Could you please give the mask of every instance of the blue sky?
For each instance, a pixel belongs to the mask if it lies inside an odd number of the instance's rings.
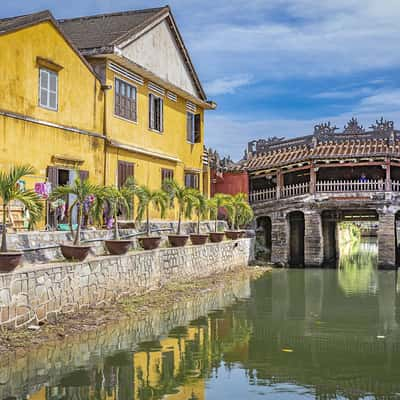
[[[217,111],[209,112],[206,117],[206,144],[215,148],[223,155],[229,154],[235,159],[240,158],[249,140],[274,136],[290,137],[311,133],[316,123],[329,120],[341,128],[354,115],[366,128],[382,116],[400,123],[400,53],[397,48],[400,38],[400,0],[254,0],[247,2],[240,0],[170,0],[171,7],[209,98],[219,103]],[[154,0],[137,1],[121,0],[1,0],[0,18],[49,8],[59,18],[141,8],[162,6],[167,3]]]

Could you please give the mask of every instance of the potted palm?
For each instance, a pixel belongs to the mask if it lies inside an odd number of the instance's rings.
[[[231,229],[225,231],[226,237],[233,240],[237,239],[242,236],[243,231],[239,230],[240,220],[244,216],[244,212],[245,212],[248,205],[245,193],[238,193],[236,194],[227,196],[225,204],[225,209],[227,210],[229,221],[230,221]]]
[[[66,243],[60,244],[61,252],[66,259],[69,260],[83,261],[87,256],[90,250],[91,245],[81,245],[81,230],[84,204],[87,199],[92,196],[101,196],[102,188],[96,185],[92,184],[86,179],[82,180],[77,172],[77,176],[72,184],[59,186],[54,189],[50,197],[51,201],[62,199],[69,195],[73,195],[75,199],[69,207],[69,215],[71,216],[73,210],[76,209],[77,213],[77,225],[75,230],[72,230],[73,239],[72,243]]]
[[[161,236],[151,235],[150,222],[150,207],[152,206],[160,212],[161,218],[164,217],[168,201],[168,194],[162,190],[151,190],[145,186],[139,186],[136,191],[136,194],[138,199],[137,220],[141,221],[145,216],[146,220],[146,236],[137,237],[142,248],[149,250],[156,249],[159,245],[161,241]]]
[[[193,245],[201,245],[205,244],[208,238],[208,234],[200,234],[200,221],[202,217],[204,217],[208,210],[207,201],[203,194],[199,191],[193,188],[190,193],[190,197],[188,198],[186,214],[187,218],[191,218],[193,211],[195,212],[197,221],[196,226],[196,233],[190,235],[190,239]]]
[[[240,206],[238,210],[237,219],[238,227],[246,226],[254,220],[254,213],[252,208],[248,202],[246,201]],[[240,237],[242,237],[246,234],[244,230],[240,230]]]
[[[192,189],[181,186],[174,180],[166,180],[163,185],[164,190],[168,193],[170,200],[170,204],[173,208],[176,200],[178,207],[178,223],[176,233],[168,236],[169,242],[172,247],[178,247],[185,246],[190,236],[181,234],[182,216],[185,214],[187,205],[190,200],[191,196],[191,191]]]
[[[211,242],[216,243],[220,242],[223,240],[225,233],[218,231],[218,213],[221,208],[225,206],[227,198],[226,194],[217,193],[208,201],[208,205],[210,213],[210,218],[214,220],[214,232],[210,232],[209,235]]]
[[[113,219],[113,239],[107,240],[105,241],[105,245],[110,254],[115,255],[122,255],[127,253],[132,243],[132,240],[127,240],[121,239],[119,230],[118,217],[119,211],[124,210],[130,213],[131,203],[134,193],[129,187],[123,186],[122,188],[110,187],[104,188],[104,203],[107,204],[109,212]]]
[[[21,179],[27,175],[32,175],[34,171],[33,167],[27,165],[23,166],[13,166],[6,172],[0,171],[0,196],[2,200],[2,211],[3,215],[2,222],[2,235],[0,253],[0,272],[10,272],[19,265],[23,253],[20,251],[9,251],[7,244],[7,215],[9,212],[9,206],[12,201],[18,201],[22,203],[29,213],[29,228],[35,225],[42,215],[43,205],[39,196],[33,190],[24,190],[17,184]]]

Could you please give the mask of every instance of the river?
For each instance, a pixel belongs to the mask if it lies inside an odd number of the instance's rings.
[[[0,393],[2,398],[44,400],[130,400],[164,399],[168,400],[275,399],[400,399],[400,297],[396,271],[376,271],[376,243],[370,241],[343,248],[339,269],[276,270],[255,281],[244,280],[233,284],[224,290],[206,292],[191,302],[177,305],[172,311],[151,313],[147,319],[135,324],[127,322],[98,333],[89,333],[57,346],[46,346],[39,352],[0,364]]]

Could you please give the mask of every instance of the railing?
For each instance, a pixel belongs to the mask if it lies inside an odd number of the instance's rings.
[[[262,190],[254,191],[250,193],[250,202],[253,203],[267,201],[276,199],[276,188],[272,188],[270,189],[266,189]]]
[[[349,181],[341,180],[337,180],[335,181],[318,181],[316,184],[316,192],[341,192],[378,191],[385,191],[385,182],[382,180],[369,180],[363,181],[353,180]]]
[[[309,193],[310,185],[308,181],[304,183],[297,184],[293,185],[289,185],[285,186],[281,189],[281,198],[285,198],[297,196],[302,195]]]
[[[316,184],[315,189],[317,193],[351,192],[377,192],[386,190],[386,185],[384,180],[368,180],[364,181],[354,180],[335,180],[333,181],[318,181]],[[279,198],[287,198],[299,196],[310,193],[310,182],[292,185],[288,185],[281,188],[279,194],[280,194]],[[277,188],[272,188],[261,190],[250,192],[250,202],[254,203],[274,200],[278,198],[277,194],[278,190]],[[391,181],[391,191],[396,192],[400,192],[400,181]]]

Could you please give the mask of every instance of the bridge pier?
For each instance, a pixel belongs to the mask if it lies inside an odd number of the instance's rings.
[[[304,243],[304,263],[306,267],[318,267],[322,266],[324,259],[323,244],[322,223],[322,219],[320,213],[313,210],[304,211],[305,228]]]
[[[378,241],[378,268],[383,269],[392,269],[396,268],[396,246],[395,223],[395,214],[391,212],[387,212],[385,213],[379,213]]]
[[[283,266],[287,266],[289,261],[289,240],[288,223],[287,218],[285,213],[281,212],[276,212],[271,215],[271,262],[277,265]]]

